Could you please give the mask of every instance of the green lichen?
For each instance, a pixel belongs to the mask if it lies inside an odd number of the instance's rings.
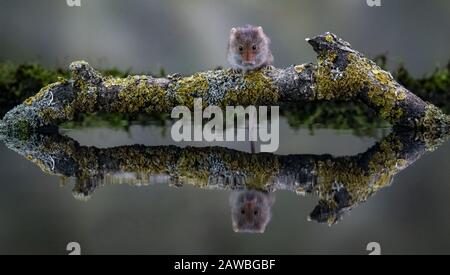
[[[306,65],[304,64],[300,65],[298,65],[294,66],[294,69],[296,73],[300,74],[306,69]]]
[[[334,62],[338,56],[336,52],[331,51],[324,55],[319,56],[318,61],[318,67],[315,73],[316,93],[315,97],[319,100],[331,100],[335,99],[344,100],[348,100],[354,97],[362,88],[367,77],[364,73],[368,68],[361,68],[360,64],[356,62],[350,62],[344,72],[339,71],[334,68]]]
[[[112,104],[111,108],[114,112],[131,114],[141,112],[145,112],[149,113],[154,112],[167,112],[170,108],[172,104],[170,100],[167,98],[166,93],[161,87],[154,83],[153,85],[151,77],[145,76],[129,76],[126,78],[107,78],[104,83],[105,87],[111,89],[115,87],[119,89],[118,100]]]
[[[75,108],[72,104],[68,104],[61,109],[59,109],[52,107],[48,107],[44,108],[38,112],[39,117],[42,119],[45,125],[54,125],[56,121],[57,122],[64,121],[70,121],[74,119],[75,112]]]
[[[27,158],[26,159],[30,161],[40,168],[43,173],[50,175],[54,175],[54,174],[50,167],[45,163],[41,160],[30,155],[29,155],[25,157]]]
[[[330,159],[323,161],[318,161],[317,166],[318,184],[316,188],[319,198],[332,208],[339,208],[334,198],[336,186],[340,186],[346,189],[350,196],[350,200],[349,205],[355,205],[365,201],[373,194],[382,188],[389,186],[394,175],[405,165],[406,161],[397,157],[397,153],[403,148],[403,144],[394,137],[380,143],[377,151],[373,154],[369,160],[367,169],[357,163],[358,160],[351,157],[339,158],[334,160]],[[330,217],[329,223],[335,223],[335,217]]]
[[[330,43],[334,41],[334,37],[330,34],[329,34],[325,36],[325,40]]]
[[[230,154],[229,150],[222,148],[190,148],[182,149],[175,147],[155,147],[151,148],[127,147],[120,147],[108,149],[84,148],[75,148],[72,143],[51,144],[44,143],[42,147],[41,153],[64,152],[64,155],[71,156],[76,162],[76,177],[81,179],[80,184],[88,179],[101,176],[100,183],[107,177],[100,164],[97,156],[101,154],[103,159],[111,159],[118,163],[115,170],[122,172],[128,172],[143,175],[156,175],[168,175],[177,180],[176,184],[188,184],[203,188],[208,188],[210,178],[218,176],[213,171],[218,168],[222,169],[230,178],[239,178],[246,188],[266,189],[279,172],[280,165],[278,158],[271,155],[255,155],[234,151]],[[48,171],[48,166],[29,157],[32,161],[39,165],[43,171]]]
[[[27,98],[24,102],[25,105],[31,106],[35,101],[40,99],[44,96],[46,92],[48,87],[44,87],[34,96]]]
[[[431,104],[426,107],[426,109],[424,117],[420,120],[419,125],[422,126],[427,129],[432,129],[437,125],[443,125],[442,121],[444,124],[449,122],[449,118],[448,115],[444,114],[439,108]]]
[[[18,132],[16,133],[28,133],[30,128],[30,125],[28,121],[24,119],[19,119],[21,120],[18,120],[14,126],[15,126],[15,128],[14,130]]]
[[[199,187],[206,187],[208,184],[209,172],[206,168],[199,167],[206,163],[207,163],[207,153],[203,151],[193,154],[189,151],[183,151],[177,163],[176,168],[176,172],[180,182],[193,185]]]
[[[261,155],[238,153],[231,155],[224,150],[223,150],[220,158],[228,171],[238,172],[245,176],[245,183],[247,188],[252,188],[265,190],[272,180],[279,172],[280,166],[279,159],[270,155],[261,154]]]
[[[372,68],[369,72],[369,76],[373,76],[378,82],[369,87],[368,96],[372,103],[380,109],[380,113],[381,117],[388,120],[393,121],[397,120],[402,117],[404,113],[403,109],[397,106],[399,101],[402,101],[406,99],[406,92],[396,83],[391,74],[387,73],[387,72],[377,68],[372,63]]]
[[[141,151],[134,150],[130,147],[120,147],[113,150],[107,151],[107,155],[113,159],[121,160],[119,166],[121,171],[130,172],[136,172],[140,173],[157,175],[160,174],[165,174],[169,172],[169,164],[176,162],[176,154],[172,151],[161,148],[156,148],[148,149]]]
[[[276,104],[279,99],[279,93],[267,73],[270,68],[244,73],[239,73],[228,70],[217,70],[201,73],[189,77],[170,79],[168,87],[154,83],[153,78],[144,76],[121,78],[104,78],[92,68],[89,70],[74,70],[74,85],[77,90],[75,101],[71,102],[62,102],[56,107],[51,106],[39,113],[43,120],[52,124],[65,118],[71,119],[75,113],[94,113],[98,111],[118,112],[123,114],[141,112],[168,112],[176,105],[185,105],[192,108],[194,98],[202,97],[204,105],[218,105],[222,106],[235,105],[267,105]],[[368,99],[369,106],[375,108],[382,118],[394,123],[405,116],[405,111],[402,106],[402,101],[406,100],[407,91],[397,84],[390,74],[382,70],[372,62],[356,53],[349,53],[342,56],[331,50],[321,54],[315,77],[316,82],[315,99],[344,100],[353,99],[359,92],[363,91]],[[52,84],[41,89],[36,95],[25,100],[24,105],[35,107],[33,104],[48,96],[47,91],[67,80],[61,79],[67,72],[56,73],[42,72],[40,68],[33,67],[23,70],[23,74],[36,76],[47,81],[56,78],[59,82]],[[99,90],[103,88],[96,83],[88,84],[92,80],[105,80],[104,85],[117,87],[118,100],[110,106],[99,106],[97,101]],[[448,70],[441,70],[433,79],[433,85],[427,82],[427,88],[433,88],[446,89],[448,82]],[[427,115],[416,124],[426,128],[437,126],[438,122],[448,122],[445,117],[440,117],[438,113],[438,118],[433,120]],[[13,81],[13,70],[6,68],[6,73],[0,76],[0,82],[4,81],[9,86]],[[337,69],[337,64],[347,63],[342,72]],[[295,66],[294,70],[299,73],[304,70],[304,66]],[[67,107],[58,114],[56,110],[61,108],[61,104]],[[90,66],[85,62],[77,62],[78,66]],[[318,118],[314,117],[307,122],[314,121]],[[346,57],[345,63],[339,59]],[[116,70],[115,75],[122,76]],[[349,124],[344,121],[344,126]]]
[[[75,104],[75,108],[79,111],[77,112],[87,113],[91,113],[95,111],[96,107],[97,100],[98,94],[98,88],[94,86],[90,85],[82,80],[83,79],[79,79],[75,82],[74,86],[77,90]]]
[[[231,154],[225,149],[221,149],[215,148],[214,150],[210,149],[200,150],[191,148],[183,151],[176,165],[176,172],[181,182],[194,185],[198,187],[207,187],[210,178],[218,175],[211,174],[211,170],[215,170],[215,165],[219,165],[226,173],[230,177],[240,178],[247,188],[252,188],[265,190],[279,171],[279,163],[278,158],[268,157],[261,155],[252,155],[240,152],[234,152]],[[216,160],[217,163],[211,163],[211,158]]]
[[[328,160],[324,161],[319,161],[317,165],[318,183],[316,187],[316,191],[321,201],[323,201],[333,209],[337,209],[340,207],[334,197],[336,187],[345,188],[350,196],[350,200],[347,204],[353,206],[365,201],[381,188],[388,186],[391,181],[393,174],[391,171],[380,167],[376,174],[369,174],[349,158],[345,162]],[[329,219],[329,223],[332,224],[337,220],[332,215]]]
[[[186,106],[191,109],[195,108],[194,107],[194,98],[205,98],[207,92],[209,87],[207,77],[207,73],[198,73],[191,76],[182,78],[179,79],[169,86],[169,88],[174,97],[177,104],[181,105]],[[207,102],[203,101],[204,108]]]
[[[381,117],[388,120],[390,122],[394,122],[403,116],[404,112],[398,103],[406,98],[406,92],[398,85],[390,74],[382,70],[373,62],[354,53],[350,53],[346,56],[348,64],[344,71],[340,71],[335,65],[336,60],[338,56],[337,52],[330,51],[324,55],[320,56],[317,70],[315,74],[316,88],[316,98],[320,100],[348,100],[353,99],[362,91],[367,90],[367,96],[370,104],[374,106],[379,112]]]
[[[420,134],[422,140],[424,140],[427,145],[427,149],[430,151],[434,151],[436,147],[440,145],[444,139],[446,140],[450,132],[450,117],[444,113],[437,107],[433,105],[429,104],[426,108],[424,116],[416,121],[418,129],[424,130]]]
[[[402,162],[404,161],[397,158],[397,153],[403,149],[403,145],[398,139],[392,138],[388,138],[390,139],[385,139],[380,143],[377,151],[371,158],[368,165],[370,174],[378,173],[381,170],[386,170],[392,172],[390,173],[396,172],[398,165],[399,161]]]
[[[280,97],[279,92],[276,86],[275,86],[270,78],[266,76],[264,68],[263,70],[252,71],[242,74],[242,85],[236,89],[232,89],[228,90],[222,103],[222,106],[230,106],[241,105],[245,106],[252,105],[272,105],[277,103]]]

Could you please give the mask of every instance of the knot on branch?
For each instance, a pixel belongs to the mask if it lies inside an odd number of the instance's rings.
[[[306,41],[313,47],[314,51],[320,55],[330,51],[339,52],[355,53],[356,51],[352,49],[350,43],[343,40],[334,34],[329,32],[324,33],[326,34],[319,35],[312,38],[307,38]]]
[[[88,62],[84,61],[76,61],[71,63],[69,67],[69,71],[71,72],[72,78],[75,82],[82,81],[82,82],[87,84],[96,85],[100,84],[103,80],[101,74],[89,65]]]
[[[79,111],[89,113],[94,112],[96,108],[98,95],[98,91],[102,84],[104,80],[101,74],[93,68],[85,61],[75,61],[70,64],[69,69],[71,73],[72,77],[73,85],[76,92],[75,95],[76,95],[75,106]]]

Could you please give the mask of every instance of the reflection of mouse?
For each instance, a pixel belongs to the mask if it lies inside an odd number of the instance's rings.
[[[230,203],[232,215],[232,221],[234,232],[259,233],[263,233],[271,218],[271,207],[274,202],[274,199],[271,193],[264,192],[256,190],[248,190],[244,191],[235,191],[231,193],[230,199]]]
[[[273,57],[270,48],[270,40],[264,32],[262,27],[257,27],[249,25],[242,27],[232,28],[230,33],[227,59],[233,69],[246,71],[253,70],[272,65]]]

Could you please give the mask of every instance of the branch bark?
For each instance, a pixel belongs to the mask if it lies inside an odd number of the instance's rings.
[[[318,64],[306,64],[282,68],[269,68],[247,73],[241,73],[230,70],[218,70],[202,72],[185,77],[176,74],[163,78],[155,78],[148,76],[130,76],[126,78],[115,78],[103,76],[82,60],[70,64],[71,77],[45,87],[35,96],[29,99],[6,114],[0,125],[1,132],[28,132],[47,127],[55,127],[62,123],[73,120],[75,113],[89,113],[104,112],[111,113],[170,112],[173,107],[183,105],[192,108],[195,98],[203,98],[204,107],[211,105],[227,106],[246,105],[281,105],[285,103],[299,103],[328,100],[337,101],[360,101],[372,108],[383,118],[396,126],[431,131],[437,133],[448,132],[450,118],[436,107],[422,100],[396,82],[390,74],[355,50],[350,45],[333,34],[327,33],[307,40],[318,54]]]

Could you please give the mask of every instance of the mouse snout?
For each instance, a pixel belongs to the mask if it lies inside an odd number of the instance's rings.
[[[255,65],[255,57],[253,53],[249,51],[245,51],[243,55],[242,56],[242,61],[243,65]]]

